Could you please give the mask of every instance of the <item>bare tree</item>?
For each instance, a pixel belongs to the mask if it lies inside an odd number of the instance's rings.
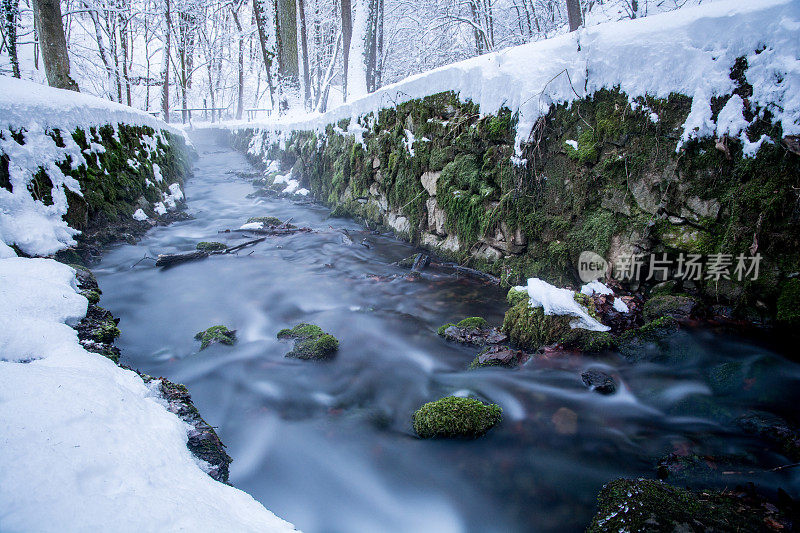
[[[21,76],[17,51],[17,27],[19,15],[19,0],[0,0],[0,7],[2,10],[2,20],[3,38],[7,48],[10,62],[12,67],[12,73],[14,77],[20,78]]]
[[[352,15],[351,0],[341,0],[341,22],[343,46],[342,62],[343,66],[343,98],[346,103],[348,89],[347,85],[349,65],[350,48],[352,36]]]
[[[304,106],[307,110],[311,105],[310,84],[309,60],[308,53],[307,34],[305,10],[305,4],[304,0],[297,0],[297,7],[299,14],[299,28],[301,39],[301,49],[303,73],[303,99]]]
[[[582,22],[580,3],[580,0],[566,0],[567,10],[569,25],[570,32],[577,30],[581,26]]]
[[[164,35],[164,41],[162,71],[162,111],[165,122],[169,122],[170,103],[169,100],[169,75],[170,65],[171,43],[171,23],[170,0],[164,0],[164,18],[165,22]]]
[[[75,91],[79,91],[78,85],[70,76],[69,58],[66,45],[66,41],[62,21],[60,0],[33,0],[34,14],[39,34],[46,75],[50,86]]]
[[[264,65],[267,75],[267,80],[269,88],[271,107],[275,107],[274,93],[275,89],[272,78],[272,60],[274,53],[270,52],[268,47],[266,30],[265,11],[263,0],[253,0],[253,13],[259,37],[259,41]]]

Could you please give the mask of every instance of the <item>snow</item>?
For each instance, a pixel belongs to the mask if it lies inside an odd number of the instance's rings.
[[[158,183],[163,181],[163,176],[159,165],[154,163],[152,166],[154,177]]]
[[[545,315],[561,315],[572,316],[576,318],[570,325],[574,328],[580,328],[595,331],[610,331],[609,327],[604,325],[590,315],[575,299],[575,291],[556,287],[538,278],[529,278],[526,286],[515,287],[516,290],[528,292],[531,306],[542,307]]]
[[[604,284],[598,280],[595,280],[582,286],[580,290],[581,293],[587,296],[591,296],[596,293],[602,295],[609,295],[614,294],[612,290]]]
[[[629,308],[625,302],[619,298],[615,298],[613,302],[612,307],[618,312],[623,313],[627,313],[629,312]]]
[[[158,215],[162,215],[166,214],[167,210],[165,204],[162,202],[158,202],[153,205],[154,212],[155,211]]]
[[[566,144],[576,150],[578,149],[578,142],[574,140],[566,140],[565,143]]]
[[[85,156],[68,133],[80,127],[87,131],[92,127],[110,125],[115,128],[120,124],[147,125],[159,131],[165,129],[181,134],[180,130],[173,130],[165,123],[141,111],[88,95],[53,88],[0,75],[0,151],[8,156],[12,192],[0,186],[0,234],[6,245],[15,244],[26,254],[38,256],[49,255],[75,243],[74,238],[78,231],[70,228],[62,218],[68,212],[65,189],[81,195],[79,182],[63,173],[56,163],[64,161],[70,156],[73,169],[86,162]],[[52,194],[53,204],[46,206],[29,192],[27,186],[40,167],[45,169],[53,184]],[[61,136],[65,146],[59,147],[47,133],[56,129],[64,132]],[[89,154],[103,153],[106,149],[100,144],[90,139]],[[24,144],[16,143],[11,131],[17,132],[24,131]]]
[[[133,215],[132,215],[135,220],[139,221],[143,221],[148,219],[148,217],[144,211],[140,208],[135,211]]]
[[[240,230],[260,230],[264,228],[264,224],[260,222],[253,222],[251,223],[247,223],[239,227]]]
[[[747,82],[753,86],[751,104],[769,111],[782,126],[784,135],[800,135],[800,3],[795,0],[723,0],[639,19],[601,24],[545,40],[522,45],[448,65],[413,76],[320,114],[289,115],[261,123],[229,123],[230,128],[258,128],[272,137],[271,142],[287,139],[292,130],[324,131],[325,126],[348,118],[357,138],[363,129],[357,119],[380,109],[394,106],[412,99],[451,90],[478,104],[482,114],[496,113],[503,106],[519,113],[516,146],[526,140],[536,120],[554,104],[571,102],[602,89],[618,87],[632,98],[648,95],[664,99],[674,92],[692,96],[692,108],[675,149],[689,139],[714,135],[718,131],[711,115],[711,98],[730,94],[735,87],[729,72],[737,57],[744,56],[748,60]],[[726,122],[724,126],[732,137],[739,137],[743,123]],[[263,141],[251,146],[252,153],[263,155]]]
[[[100,531],[112,526],[115,531],[255,531],[278,532],[293,531],[292,526],[276,517],[246,493],[216,481],[204,473],[186,447],[188,426],[165,408],[165,401],[134,372],[121,368],[103,356],[86,352],[78,342],[76,332],[68,325],[77,323],[87,312],[87,300],[77,292],[74,270],[51,259],[0,258],[0,384],[0,528],[4,531]]]

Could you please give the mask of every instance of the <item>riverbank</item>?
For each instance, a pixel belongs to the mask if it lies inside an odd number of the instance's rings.
[[[2,77],[0,99],[0,322],[0,529],[11,531],[99,530],[111,528],[122,531],[204,529],[251,531],[294,531],[294,527],[276,517],[246,493],[225,484],[229,459],[214,431],[196,412],[184,387],[118,366],[119,351],[113,344],[119,332],[115,318],[97,305],[102,292],[87,272],[42,256],[54,256],[64,262],[91,261],[112,241],[137,239],[152,227],[178,219],[184,195],[181,183],[189,174],[191,152],[181,132],[142,112],[95,98]]]

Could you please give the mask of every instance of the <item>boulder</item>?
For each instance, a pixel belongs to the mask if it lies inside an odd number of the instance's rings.
[[[323,360],[330,359],[338,351],[339,345],[339,341],[331,335],[326,333],[316,325],[301,323],[290,329],[284,329],[278,332],[277,337],[280,339],[294,339],[294,346],[292,350],[286,354],[286,357],[290,357],[309,360]]]
[[[474,399],[449,396],[439,400],[426,403],[413,414],[413,424],[415,432],[422,438],[476,438],[482,436],[498,423],[502,417],[502,409],[495,404],[486,404]]]
[[[590,369],[581,373],[581,378],[584,384],[590,389],[600,394],[606,395],[610,395],[615,393],[617,389],[617,384],[613,377],[602,371],[594,369]]]

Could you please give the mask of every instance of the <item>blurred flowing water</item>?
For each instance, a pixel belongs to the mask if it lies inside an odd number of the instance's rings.
[[[121,318],[123,363],[187,385],[200,412],[217,429],[232,458],[231,482],[306,532],[446,532],[581,531],[594,513],[596,494],[604,483],[621,476],[654,476],[657,460],[670,452],[746,456],[767,468],[788,462],[729,421],[754,406],[791,417],[800,397],[800,368],[771,349],[727,333],[685,330],[653,349],[649,362],[629,363],[617,353],[596,357],[562,354],[537,358],[519,369],[466,370],[478,349],[447,343],[435,334],[440,324],[479,315],[498,325],[505,311],[504,290],[471,281],[427,273],[415,281],[392,263],[415,252],[413,247],[388,236],[373,235],[351,220],[328,219],[329,209],[284,199],[246,198],[253,190],[249,180],[235,174],[255,171],[242,155],[220,144],[209,133],[195,135],[200,158],[185,191],[192,220],[152,229],[139,244],[111,247],[95,270],[104,293],[100,304]],[[410,415],[423,403],[449,394],[468,395],[502,405],[504,422],[477,441],[423,441],[414,437]],[[142,256],[192,250],[201,239],[240,243],[242,235],[217,233],[260,215],[272,215],[318,232],[273,238],[241,252],[160,270]],[[300,322],[314,322],[341,340],[338,356],[331,362],[318,363],[284,358],[290,346],[274,338],[278,330]],[[240,341],[233,347],[215,345],[201,353],[193,334],[217,323],[237,329]],[[622,390],[608,398],[587,390],[579,374],[590,367],[614,374]],[[800,480],[794,469],[758,476],[759,486],[771,491],[780,486],[797,496]],[[740,386],[720,385],[718,377],[741,374]],[[354,243],[343,243],[343,229],[349,230]],[[741,480],[729,475],[727,486]]]

